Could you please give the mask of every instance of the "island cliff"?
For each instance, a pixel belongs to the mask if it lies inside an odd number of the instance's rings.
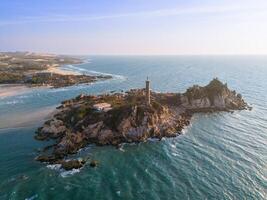
[[[99,145],[119,145],[122,143],[143,142],[150,138],[174,137],[180,134],[184,127],[189,125],[191,117],[194,113],[204,112],[227,111],[248,109],[249,107],[240,94],[230,90],[228,87],[217,79],[213,79],[207,86],[202,87],[196,85],[190,88],[184,93],[159,93],[147,91],[147,89],[133,89],[124,93],[107,94],[96,96],[89,96],[81,95],[73,99],[62,102],[62,105],[57,108],[57,114],[36,131],[35,138],[39,140],[55,140],[55,144],[46,148],[42,154],[36,158],[37,160],[50,163],[58,163],[62,164],[63,168],[68,169],[81,167],[86,161],[70,161],[75,164],[70,168],[71,162],[63,160],[70,154],[74,154],[80,149],[91,143]],[[146,94],[149,95],[149,103]]]

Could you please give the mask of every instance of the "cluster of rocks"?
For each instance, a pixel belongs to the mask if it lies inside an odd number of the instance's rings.
[[[241,96],[234,91],[229,90],[226,84],[222,84],[218,79],[214,79],[206,87],[195,86],[191,87],[184,94],[176,93],[159,93],[151,92],[151,102],[149,106],[145,102],[145,93],[144,89],[139,89],[131,90],[125,93],[119,93],[95,96],[80,95],[74,99],[68,100],[62,103],[54,117],[37,130],[35,138],[39,140],[55,140],[55,144],[41,155],[36,159],[43,162],[56,163],[60,162],[64,166],[64,159],[70,154],[74,154],[80,149],[91,143],[99,145],[113,145],[117,146],[122,143],[143,142],[150,138],[174,137],[180,134],[184,127],[189,125],[191,117],[194,113],[205,112],[240,110],[249,108]],[[107,103],[111,105],[111,109],[107,111],[95,110],[94,105],[99,103]],[[74,166],[82,166],[85,162],[78,161]],[[63,167],[67,169],[71,167]]]

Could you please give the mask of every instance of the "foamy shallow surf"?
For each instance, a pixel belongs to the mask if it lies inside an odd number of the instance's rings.
[[[61,164],[51,164],[46,166],[48,169],[57,171],[59,173],[61,177],[65,178],[73,175],[77,173],[79,173],[82,168],[78,169],[74,169],[67,171],[61,168]]]
[[[95,76],[100,75],[107,76],[111,76],[114,78],[112,79],[117,79],[126,80],[126,77],[125,77],[121,75],[109,73],[102,72],[91,70],[86,69],[72,65],[66,65],[61,68],[64,69],[75,72],[86,75],[93,75]]]
[[[60,172],[60,176],[64,178],[69,177],[75,174],[80,172],[81,169],[71,169],[73,170],[65,171],[67,170],[62,170],[62,172]]]

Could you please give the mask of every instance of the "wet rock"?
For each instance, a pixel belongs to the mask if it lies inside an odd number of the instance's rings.
[[[52,163],[56,161],[56,157],[53,155],[41,155],[37,157],[36,156],[35,160],[42,162]]]
[[[85,162],[84,160],[71,160],[67,161],[63,161],[61,162],[62,166],[63,169],[67,170],[78,169],[84,166]]]
[[[90,162],[90,166],[93,167],[93,168],[98,166],[99,162],[95,160],[93,160]]]

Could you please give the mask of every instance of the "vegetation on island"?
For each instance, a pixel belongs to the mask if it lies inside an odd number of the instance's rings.
[[[35,138],[39,140],[54,140],[55,144],[44,149],[43,153],[36,159],[42,162],[55,163],[62,164],[63,168],[67,169],[71,168],[65,159],[70,154],[74,154],[82,148],[91,143],[99,145],[113,145],[118,146],[122,143],[143,142],[150,138],[174,137],[180,134],[184,127],[189,125],[192,114],[202,112],[240,110],[249,108],[241,95],[237,95],[235,91],[229,90],[226,84],[221,83],[218,79],[214,79],[206,86],[202,87],[198,86],[194,86],[190,88],[184,93],[161,93],[151,92],[151,103],[147,101],[146,93],[145,89],[133,89],[124,93],[106,94],[95,96],[80,95],[73,99],[64,101],[57,109],[57,114],[36,131]],[[87,162],[82,159],[82,161],[74,162],[75,166],[82,166]]]

